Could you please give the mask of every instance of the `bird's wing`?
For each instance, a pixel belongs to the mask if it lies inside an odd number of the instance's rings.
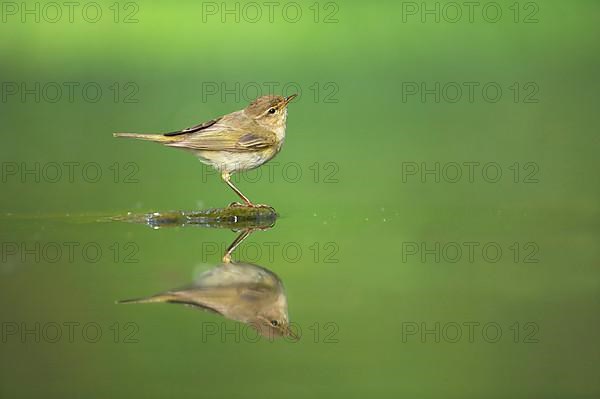
[[[166,144],[175,147],[179,147],[197,150],[218,151],[245,152],[258,150],[272,147],[276,145],[277,141],[276,134],[272,132],[257,126],[249,127],[235,127],[224,125],[216,124],[200,132],[189,134],[176,141]]]
[[[199,308],[221,314],[226,316],[235,313],[239,313],[238,310],[243,310],[253,306],[261,306],[261,303],[273,297],[268,289],[258,286],[233,286],[206,288],[189,288],[184,290],[170,291],[168,294],[169,298],[165,302],[182,304]]]
[[[218,117],[218,118],[213,119],[185,129],[178,131],[171,132],[163,134],[165,136],[177,136],[186,134],[199,132],[210,127],[214,125],[222,119],[222,117]]]

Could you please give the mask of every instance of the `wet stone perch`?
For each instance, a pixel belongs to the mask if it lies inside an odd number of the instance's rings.
[[[111,217],[110,220],[115,221],[121,221],[133,223],[145,224],[153,228],[193,226],[219,228],[241,229],[252,228],[269,228],[273,226],[277,218],[277,213],[272,207],[263,207],[231,206],[226,208],[218,208],[196,211],[175,211],[155,212],[143,214],[138,214],[128,213],[127,215]]]

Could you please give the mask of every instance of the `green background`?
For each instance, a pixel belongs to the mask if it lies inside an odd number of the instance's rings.
[[[235,15],[205,15],[206,8],[224,3],[151,1],[117,4],[120,11],[115,24],[114,2],[99,2],[103,14],[97,24],[85,21],[78,6],[72,24],[65,13],[57,23],[4,14],[0,27],[0,123],[3,141],[0,150],[3,172],[17,164],[17,175],[3,175],[0,195],[2,258],[0,265],[0,312],[2,324],[99,323],[103,334],[97,343],[85,342],[79,329],[70,343],[66,327],[57,343],[35,342],[35,335],[2,335],[0,345],[0,397],[264,397],[455,397],[597,397],[600,393],[598,377],[599,277],[598,80],[598,1],[519,2],[516,23],[513,1],[494,2],[503,11],[500,20],[492,24],[493,9],[484,18],[482,1],[470,21],[465,9],[456,23],[451,3],[439,2],[440,15],[406,15],[407,7],[425,8],[421,2],[319,2],[317,18],[313,1],[297,2],[303,13],[298,22],[278,4],[271,23],[265,6],[257,23],[250,8],[236,21]],[[266,95],[269,82],[276,82],[275,94],[291,94],[299,86],[301,96],[290,105],[286,143],[271,166],[236,181],[252,200],[274,206],[281,216],[273,229],[254,234],[235,256],[277,272],[287,289],[290,318],[304,329],[301,342],[240,342],[201,335],[204,322],[224,323],[224,318],[171,305],[116,306],[114,300],[151,294],[188,283],[196,273],[218,263],[221,256],[207,245],[226,246],[236,235],[226,229],[178,228],[154,230],[142,225],[96,222],[101,217],[133,212],[225,206],[236,196],[190,154],[149,143],[113,139],[113,131],[161,132],[179,129],[247,106],[258,83]],[[79,251],[71,262],[64,253],[58,262],[7,253],[6,243],[31,246],[65,242],[96,243],[104,250],[98,262],[85,261]],[[496,243],[504,252],[495,263],[476,250],[472,263],[465,252],[454,263],[452,253],[408,255],[405,250],[413,243],[429,248],[465,242]],[[20,172],[38,165],[69,162],[100,165],[102,175],[98,182],[85,181],[78,166],[70,183],[64,167],[57,183]],[[503,332],[494,344],[478,330],[470,343],[464,326],[458,343],[444,326],[497,323]],[[72,102],[66,91],[53,103],[53,82],[98,85],[103,91],[95,103],[76,89]],[[472,181],[464,174],[454,183],[451,165],[480,162]],[[402,334],[408,324],[433,329],[439,321],[441,337]],[[112,245],[136,244],[135,263],[125,263],[123,251],[113,260]],[[454,103],[453,83],[477,82],[472,102],[467,91]],[[423,83],[431,90],[439,82],[441,95],[407,95],[406,88]],[[432,168],[438,163],[441,177],[402,174],[409,166]],[[480,172],[485,164],[497,165],[503,176],[495,183]],[[503,89],[495,103],[481,91],[489,82]],[[137,343],[124,343],[125,323],[135,323]],[[298,261],[281,249],[287,245],[302,248]],[[40,83],[40,101],[20,88],[33,88]],[[325,323],[334,323],[336,330],[328,343]],[[279,248],[270,257],[266,244],[276,242]],[[114,343],[113,323],[119,323],[118,343]],[[136,23],[123,22],[133,12]],[[219,93],[207,93],[216,84]]]

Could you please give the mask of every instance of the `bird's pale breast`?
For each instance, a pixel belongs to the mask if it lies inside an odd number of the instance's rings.
[[[213,167],[218,170],[233,173],[257,168],[271,159],[276,155],[280,147],[278,148],[268,148],[260,151],[244,152],[212,151],[197,151],[196,154],[200,160],[200,161]]]

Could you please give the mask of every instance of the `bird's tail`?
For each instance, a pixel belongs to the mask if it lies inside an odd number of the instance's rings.
[[[166,143],[172,142],[176,140],[174,137],[171,137],[160,134],[150,134],[128,133],[114,133],[113,136],[115,137],[119,137],[132,138],[150,141]]]
[[[123,304],[142,303],[154,303],[169,302],[175,299],[176,296],[169,294],[160,294],[152,296],[142,298],[128,299],[124,300],[120,300],[115,303],[119,304]]]

